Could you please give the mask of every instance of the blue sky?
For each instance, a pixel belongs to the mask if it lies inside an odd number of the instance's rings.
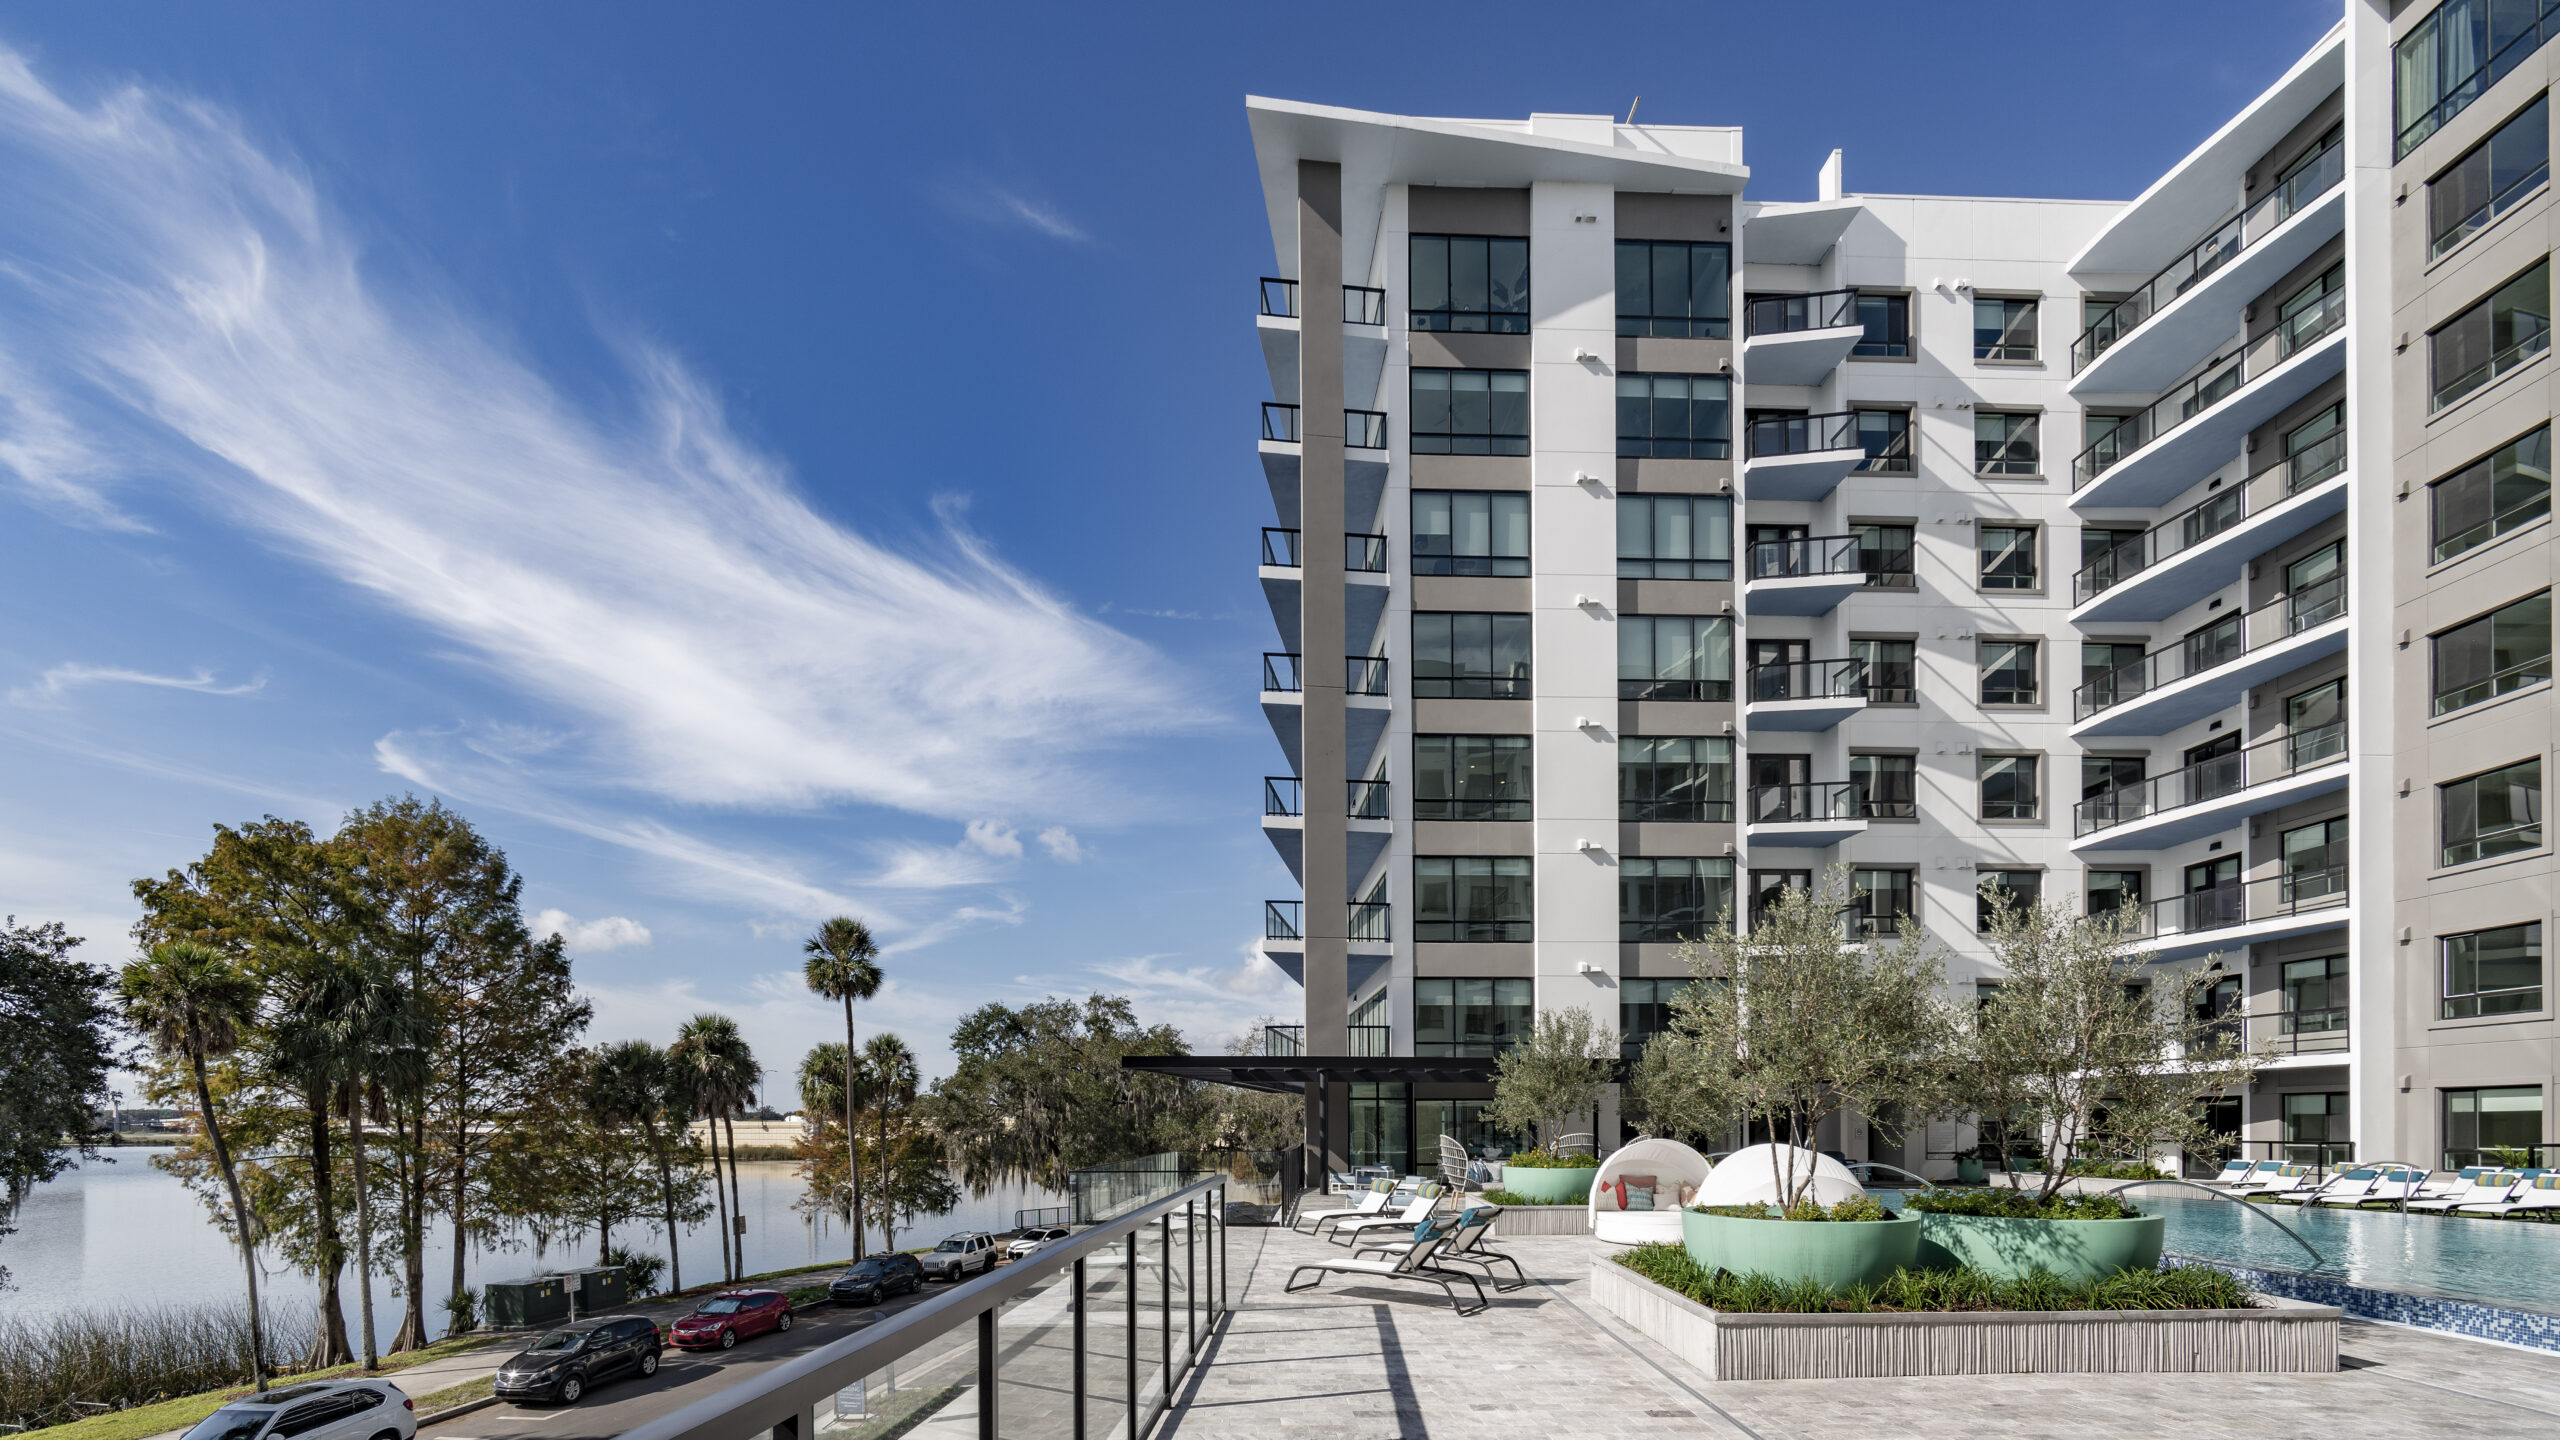
[[[527,907],[570,936],[605,1038],[666,1038],[696,1008],[735,1012],[777,1077],[836,1022],[797,986],[798,941],[828,913],[869,916],[888,949],[889,990],[869,1009],[943,1069],[950,1022],[977,1002],[1113,990],[1210,1047],[1296,995],[1251,953],[1261,901],[1293,890],[1257,829],[1258,776],[1281,765],[1253,703],[1254,655],[1274,642],[1252,571],[1256,528],[1272,518],[1250,444],[1263,381],[1251,324],[1252,280],[1272,263],[1240,102],[1247,92],[1427,115],[1627,111],[1660,123],[1743,125],[1758,198],[1805,198],[1827,150],[1844,147],[1851,191],[2130,197],[2272,78],[2335,19],[2334,5],[2272,0],[2240,6],[1242,6],[0,5],[0,533],[0,911],[72,923],[101,962],[125,958],[130,880],[201,854],[211,825],[276,813],[320,824],[391,792],[442,795],[496,837],[527,876]]]

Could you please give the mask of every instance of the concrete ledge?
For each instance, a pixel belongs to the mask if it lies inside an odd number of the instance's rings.
[[[1743,1380],[2030,1373],[2323,1373],[2337,1370],[2339,1309],[2278,1300],[2269,1309],[2233,1310],[1800,1315],[1717,1313],[1606,1258],[1592,1262],[1589,1282],[1594,1301],[1716,1380]]]
[[[1585,1204],[1578,1202],[1568,1205],[1540,1206],[1505,1206],[1492,1231],[1492,1239],[1521,1238],[1534,1236],[1587,1235],[1591,1232]]]

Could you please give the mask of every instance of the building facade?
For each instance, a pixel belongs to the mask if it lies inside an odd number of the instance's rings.
[[[1740,131],[1537,114],[1525,122],[1421,119],[1254,98],[1247,103],[1276,249],[1257,321],[1272,377],[1259,450],[1276,509],[1260,571],[1281,639],[1263,662],[1262,700],[1289,772],[1265,779],[1265,827],[1303,892],[1265,905],[1265,952],[1304,986],[1303,1020],[1266,1037],[1272,1055],[1425,1059],[1492,1056],[1546,1010],[1579,1006],[1637,1046],[1684,979],[1677,939],[1842,868],[1854,926],[1924,922],[1959,993],[2000,983],[1979,931],[1988,891],[2076,907],[2136,906],[2161,965],[2210,971],[2209,1005],[2280,1055],[2217,1119],[2255,1156],[2437,1163],[2554,1140],[2555,1033],[2541,943],[2552,870],[2539,804],[2550,742],[2549,102],[2560,16],[2505,0],[2385,8],[2360,4],[2261,95],[2131,203],[1848,194],[1836,151],[1806,203],[1750,200]],[[1330,1163],[1429,1164],[1443,1133],[1486,1146],[1486,1087],[1414,1076],[1327,1081],[1309,1105]],[[1944,1175],[1974,1135],[1952,1122],[1894,1137],[1852,1118],[1825,1147]]]

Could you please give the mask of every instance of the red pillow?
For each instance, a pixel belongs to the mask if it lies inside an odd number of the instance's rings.
[[[1643,1187],[1657,1187],[1657,1177],[1650,1175],[1624,1175],[1613,1181],[1618,1207],[1621,1211],[1626,1210],[1628,1186],[1633,1185]]]

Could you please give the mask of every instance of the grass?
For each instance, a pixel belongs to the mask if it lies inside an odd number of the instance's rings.
[[[1678,1244],[1641,1244],[1616,1258],[1616,1262],[1713,1310],[1735,1313],[2014,1312],[2125,1311],[2257,1308],[2250,1290],[2232,1275],[2202,1265],[2153,1271],[2126,1270],[2092,1283],[2070,1282],[2040,1270],[2021,1280],[2001,1280],[1977,1270],[1899,1270],[1878,1283],[1835,1290],[1810,1280],[1787,1281],[1761,1274],[1736,1275],[1726,1270],[1706,1271]]]
[[[236,1386],[136,1406],[59,1425],[43,1427],[47,1440],[133,1440],[191,1426],[229,1401],[252,1393],[252,1387]],[[384,1358],[380,1373],[389,1376],[417,1364],[489,1346],[489,1336],[466,1336],[437,1342],[418,1350]],[[277,1383],[352,1376],[361,1373],[360,1366],[349,1365],[277,1377]],[[416,1401],[420,1414],[432,1408],[425,1399]],[[438,1391],[439,1397],[453,1392]]]
[[[786,1291],[787,1298],[794,1307],[827,1298],[829,1292],[825,1285],[795,1286]]]
[[[494,1374],[440,1389],[422,1396],[413,1397],[415,1413],[422,1416],[470,1402],[488,1398],[494,1393]]]

